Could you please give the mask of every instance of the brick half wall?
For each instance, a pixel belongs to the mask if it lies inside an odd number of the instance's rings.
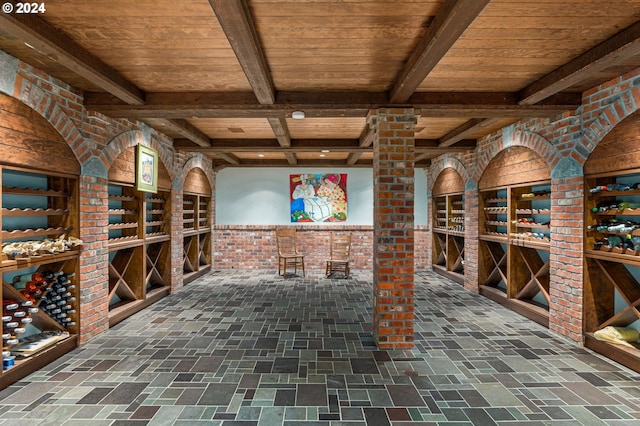
[[[213,268],[218,270],[229,269],[277,269],[277,253],[275,237],[275,225],[216,225],[213,229],[214,245]],[[317,225],[297,226],[299,250],[305,255],[305,265],[307,269],[325,269],[325,263],[328,258],[330,234],[334,232],[343,233],[352,232],[352,246],[351,250],[352,270],[371,270],[373,266],[373,227],[350,225],[329,227]],[[429,231],[427,226],[420,226],[415,228],[415,257],[416,269],[424,269],[428,268],[427,253],[427,236]]]

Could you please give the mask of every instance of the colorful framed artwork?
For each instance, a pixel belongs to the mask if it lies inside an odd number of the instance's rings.
[[[347,218],[347,174],[292,174],[289,181],[290,205],[290,214],[291,222],[345,222]]]
[[[158,167],[158,155],[156,151],[144,145],[138,144],[136,152],[136,189],[144,192],[157,193]]]

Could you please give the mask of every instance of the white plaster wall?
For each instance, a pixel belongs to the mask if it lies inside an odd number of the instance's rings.
[[[311,173],[348,173],[347,185],[348,214],[347,221],[339,224],[358,225],[373,225],[373,169],[353,168],[326,169],[322,168],[224,168],[216,176],[216,190],[215,194],[216,218],[215,223],[219,225],[290,225],[289,180],[290,174]],[[427,225],[427,192],[426,175],[422,169],[415,169],[415,225]],[[330,222],[322,225],[331,226]]]

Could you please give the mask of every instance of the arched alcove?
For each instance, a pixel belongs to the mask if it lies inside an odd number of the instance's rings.
[[[549,321],[548,311],[550,302],[549,289],[550,280],[549,269],[551,201],[550,192],[551,171],[547,161],[525,146],[512,146],[501,151],[490,161],[479,180],[479,253],[478,272],[480,293],[548,327]]]
[[[2,231],[0,241],[4,251],[0,256],[0,272],[3,278],[0,293],[3,303],[3,367],[0,371],[0,389],[42,367],[76,347],[80,334],[80,246],[71,246],[71,238],[80,236],[79,206],[80,202],[79,187],[80,163],[66,140],[40,113],[14,98],[0,93],[0,195]],[[28,361],[13,361],[15,356],[28,357]],[[33,342],[29,349],[23,342],[27,338]],[[20,307],[38,307],[26,309]]]
[[[585,183],[585,222],[583,322],[586,346],[635,370],[640,372],[640,344],[636,342],[627,347],[594,339],[594,333],[611,325],[640,331],[640,316],[637,309],[640,300],[640,112],[636,112],[623,120],[604,137],[592,151],[584,165]]]
[[[183,280],[185,284],[210,271],[212,259],[212,222],[213,218],[212,203],[212,188],[206,173],[200,167],[194,167],[187,173],[183,187]]]
[[[464,194],[465,182],[461,175],[453,168],[447,167],[440,171],[435,180],[432,190],[432,263],[434,271],[461,284],[464,282]]]
[[[136,189],[136,146],[128,146],[111,163],[108,171],[109,223],[108,227],[109,259],[109,322],[111,326],[170,293],[171,277],[171,229],[171,192],[172,182],[169,172],[161,161],[154,162],[158,172],[157,193],[146,192]]]

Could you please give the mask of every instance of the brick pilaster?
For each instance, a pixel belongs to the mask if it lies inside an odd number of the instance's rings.
[[[171,257],[171,292],[173,293],[183,287],[184,263],[183,220],[183,193],[182,188],[173,188],[171,191],[171,220],[170,227],[171,239],[170,243]]]
[[[108,254],[108,182],[105,169],[103,178],[85,175],[79,177],[79,237],[83,242],[79,260],[79,279],[80,329],[80,345],[109,328],[109,274],[108,267],[109,263]]]
[[[374,237],[373,246],[374,258],[373,273],[374,289],[373,336],[379,347],[385,349],[413,348],[414,334],[414,176],[415,147],[414,130],[416,117],[412,108],[381,108],[370,112],[367,121],[374,134],[373,142],[374,200]]]
[[[475,293],[479,292],[478,272],[479,260],[479,196],[477,184],[471,179],[466,182],[465,189],[465,217],[464,264],[464,287]]]
[[[567,337],[575,341],[582,341],[583,329],[583,294],[584,264],[583,250],[584,242],[584,179],[581,166],[569,158],[564,158],[552,172],[551,191],[551,207],[550,282],[549,327],[551,331]]]

